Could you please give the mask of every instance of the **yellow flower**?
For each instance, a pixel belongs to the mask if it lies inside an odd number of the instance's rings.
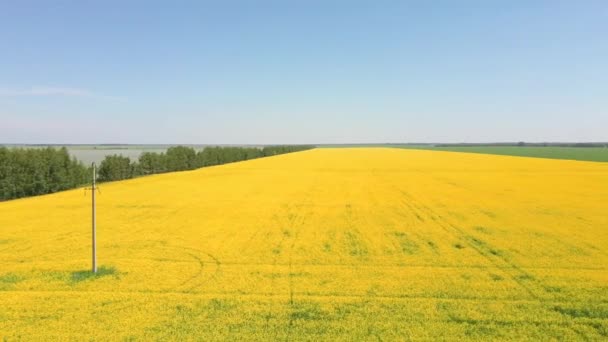
[[[9,340],[363,340],[442,339],[605,339],[608,325],[608,164],[602,163],[385,148],[354,148],[350,149],[318,149],[190,171],[150,176],[99,185],[102,193],[97,196],[97,230],[99,275],[90,275],[90,198],[82,189],[0,203],[0,336]]]

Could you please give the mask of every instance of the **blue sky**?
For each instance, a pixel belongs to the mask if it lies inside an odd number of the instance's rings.
[[[608,141],[608,1],[571,1],[225,1],[159,2],[149,1],[7,1],[0,4],[0,143],[317,143],[531,141]]]

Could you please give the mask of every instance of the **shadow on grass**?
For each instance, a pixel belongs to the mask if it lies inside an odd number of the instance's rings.
[[[118,278],[119,271],[113,266],[102,266],[97,269],[97,273],[94,273],[90,270],[84,270],[80,271],[72,272],[70,282],[74,284],[84,281],[92,279],[96,279],[107,276],[113,276],[116,278]]]

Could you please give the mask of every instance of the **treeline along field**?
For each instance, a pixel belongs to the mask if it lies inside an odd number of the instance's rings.
[[[180,146],[170,147],[165,153],[147,152],[142,153],[137,161],[132,161],[127,157],[116,155],[106,156],[99,166],[99,181],[109,181],[127,179],[143,175],[155,174],[168,172],[190,170],[210,166],[219,165],[287,153],[310,149],[314,146],[304,145],[286,145],[284,146],[267,146],[262,148],[242,147],[208,147],[198,152],[190,147]]]
[[[85,165],[69,154],[68,150],[64,147],[58,149],[50,147],[44,148],[12,148],[0,147],[0,201],[50,193],[73,188],[83,185],[90,181],[91,167]],[[231,147],[207,147],[203,150],[197,152],[191,147],[178,146],[170,147],[166,153],[144,152],[136,162],[120,155],[109,155],[101,162],[98,174],[99,181],[107,181],[118,180],[159,173],[188,170],[204,167],[304,150],[312,148],[314,146],[296,145],[268,146],[261,148]]]
[[[76,187],[85,183],[89,174],[86,167],[80,162],[70,156],[66,148],[55,149],[50,147],[42,149],[9,149],[5,147],[0,147],[0,200],[6,200],[10,199],[51,193]]]

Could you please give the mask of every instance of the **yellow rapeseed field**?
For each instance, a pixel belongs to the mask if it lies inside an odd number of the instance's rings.
[[[101,268],[98,276],[90,277],[90,194],[81,189],[0,203],[0,336],[7,340],[204,340],[384,340],[435,339],[595,340],[608,339],[608,163],[602,163],[383,148],[356,148],[348,149],[319,149],[196,170],[101,184],[98,199],[98,257]]]

